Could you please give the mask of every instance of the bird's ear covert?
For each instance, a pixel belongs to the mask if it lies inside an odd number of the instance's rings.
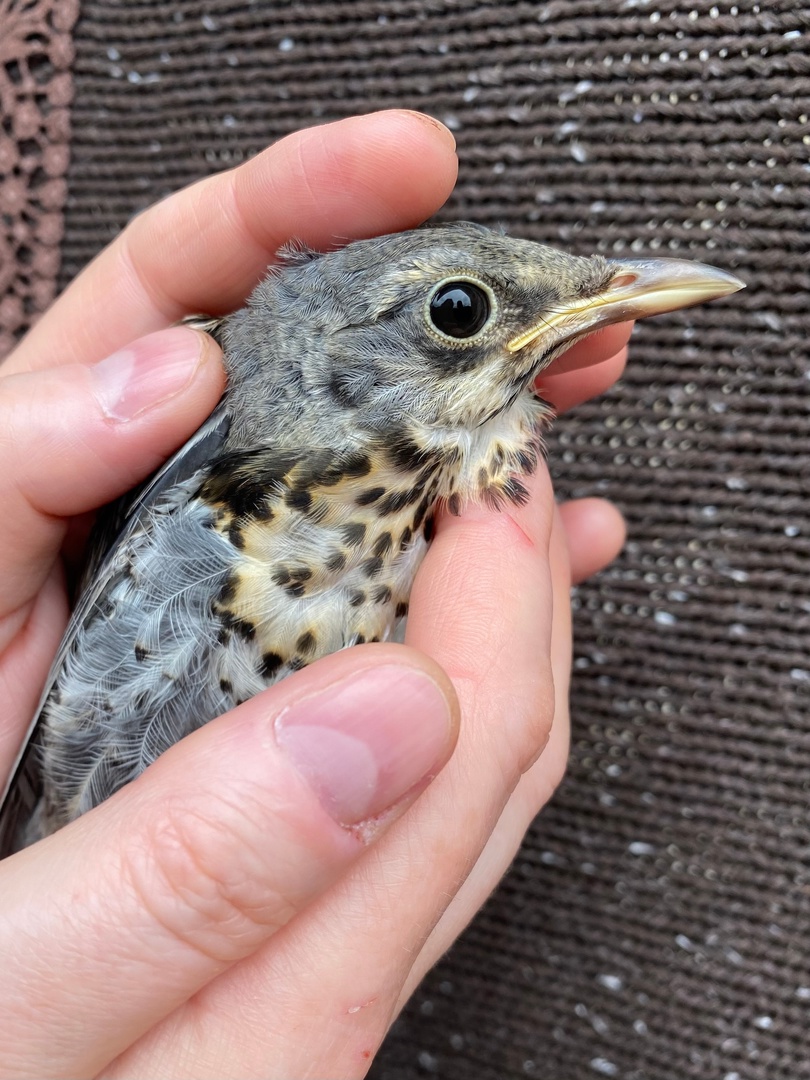
[[[431,330],[450,344],[461,345],[478,340],[494,318],[497,306],[494,294],[489,286],[477,279],[466,276],[451,276],[442,280],[433,288],[426,304],[426,317]]]

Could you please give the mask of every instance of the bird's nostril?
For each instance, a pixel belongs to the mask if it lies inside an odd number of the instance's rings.
[[[611,288],[622,288],[634,284],[638,279],[638,275],[631,272],[626,272],[618,275],[611,280]]]

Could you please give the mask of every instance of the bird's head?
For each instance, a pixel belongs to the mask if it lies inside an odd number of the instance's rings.
[[[429,428],[475,428],[509,407],[523,389],[531,386],[538,373],[575,341],[612,323],[666,312],[736,291],[743,283],[725,271],[691,262],[661,259],[615,260],[574,256],[530,241],[515,239],[467,222],[434,226],[355,242],[329,254],[287,253],[292,264],[274,285],[284,290],[283,280],[299,294],[286,304],[299,314],[296,334],[313,336],[311,346],[302,341],[301,351],[309,357],[312,391],[331,395],[332,405],[352,411],[355,424],[383,430],[406,419]]]

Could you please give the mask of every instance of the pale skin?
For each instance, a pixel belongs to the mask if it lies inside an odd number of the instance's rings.
[[[531,501],[501,514],[470,507],[458,518],[443,516],[412,595],[407,646],[367,645],[334,655],[295,674],[176,746],[135,783],[69,827],[0,864],[0,1015],[0,1076],[358,1077],[364,1075],[392,1019],[426,971],[462,930],[505,871],[527,827],[562,777],[568,747],[568,687],[571,645],[569,588],[610,562],[625,538],[621,516],[595,498],[556,507],[547,470],[531,479]],[[139,216],[73,283],[0,369],[0,694],[0,770],[11,766],[67,620],[61,553],[81,533],[82,516],[134,486],[192,433],[215,404],[224,384],[219,352],[210,338],[166,327],[189,312],[224,312],[241,304],[282,242],[294,236],[313,246],[412,227],[435,212],[451,193],[457,170],[452,137],[441,125],[412,113],[389,111],[291,135],[238,169],[188,188]],[[368,717],[375,745],[396,748],[398,731],[417,730],[420,751],[395,765],[376,793],[374,826],[349,831],[335,821],[276,733],[278,716],[303,716],[346,693],[354,715]],[[622,373],[630,327],[623,324],[578,344],[543,379],[543,391],[561,411],[604,390]],[[140,385],[133,418],[113,421],[101,410],[95,364],[138,338],[133,355],[148,378]]]

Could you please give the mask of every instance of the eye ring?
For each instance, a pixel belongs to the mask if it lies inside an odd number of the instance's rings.
[[[457,346],[463,346],[477,341],[491,324],[497,309],[496,299],[492,290],[480,280],[464,274],[458,274],[444,278],[434,286],[425,304],[425,317],[431,331],[445,342]]]

